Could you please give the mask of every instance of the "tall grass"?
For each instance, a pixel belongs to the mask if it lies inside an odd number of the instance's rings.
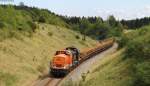
[[[74,45],[75,46],[80,49],[82,49],[87,48],[86,44],[89,48],[90,47],[94,46],[96,43],[96,41],[91,39],[92,38],[87,37],[87,41],[89,42],[83,41],[82,40],[83,39],[78,39],[78,41],[75,37],[76,35],[81,36],[81,34],[75,32],[69,29],[62,27],[46,24],[38,24],[39,28],[35,30],[37,31],[31,35],[33,36],[31,37],[29,37],[17,32],[16,32],[21,39],[22,40],[14,38],[8,39],[8,38],[0,42],[0,70],[5,71],[4,73],[9,73],[15,77],[17,77],[17,78],[12,84],[12,85],[17,86],[29,86],[32,82],[33,81],[44,74],[46,72],[48,73],[49,66],[49,62],[52,58],[56,50],[63,49],[66,47]],[[2,82],[5,84],[8,82],[1,79],[4,77],[0,77],[0,82]],[[10,86],[8,85],[0,85],[1,86]],[[11,77],[7,79],[13,79]],[[83,43],[80,43],[81,40]],[[65,37],[62,36],[65,35]],[[56,29],[59,28],[61,29]],[[10,31],[5,31],[8,32]],[[43,28],[44,26],[44,30]]]

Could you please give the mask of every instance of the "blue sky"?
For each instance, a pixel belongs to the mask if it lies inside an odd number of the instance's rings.
[[[57,13],[58,14],[66,15],[71,16],[99,16],[105,19],[110,15],[114,15],[117,19],[133,19],[138,17],[139,18],[147,16],[150,16],[150,0],[15,0],[12,2],[8,2],[10,0],[7,0],[7,2],[2,2],[1,0],[0,1],[0,3],[3,4],[11,3],[12,4],[18,4],[19,2],[23,2],[27,5],[29,6],[33,6],[41,8],[46,8],[53,12]]]

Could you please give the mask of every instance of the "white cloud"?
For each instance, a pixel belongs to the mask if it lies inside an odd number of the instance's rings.
[[[107,17],[110,15],[114,15],[117,19],[121,20],[119,19],[132,19],[145,17],[150,16],[150,5],[148,5],[144,7],[139,9],[94,9],[96,13],[97,16],[101,16],[102,18],[107,19]]]

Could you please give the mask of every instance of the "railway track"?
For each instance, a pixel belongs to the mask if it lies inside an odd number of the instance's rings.
[[[62,79],[63,78],[56,78],[50,77],[46,77],[43,79],[38,80],[31,86],[57,86]]]
[[[82,65],[82,63],[84,63],[89,60],[88,59],[80,63],[79,66],[76,67],[76,68],[73,69],[68,75],[62,78],[54,78],[54,77],[47,75],[45,77],[36,81],[35,83],[34,82],[32,86],[58,86],[63,83],[62,83],[66,78],[71,77],[72,74],[72,75],[74,70],[77,69],[80,65]],[[105,50],[101,51],[102,52],[105,51]],[[96,54],[97,55],[98,53]],[[90,60],[90,58],[89,59]],[[110,46],[111,47],[111,46]],[[107,49],[106,50],[107,50]],[[100,52],[99,52],[100,53]],[[94,55],[93,56],[94,56]],[[76,75],[75,75],[76,76]],[[74,77],[74,76],[73,76]]]

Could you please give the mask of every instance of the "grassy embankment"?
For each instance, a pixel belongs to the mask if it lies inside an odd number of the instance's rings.
[[[23,86],[24,83],[26,83],[30,82],[36,78],[44,72],[44,70],[48,69],[49,62],[56,50],[62,49],[68,46],[74,45],[80,49],[81,49],[92,46],[97,42],[89,38],[87,38],[87,41],[83,41],[80,39],[78,39],[76,38],[77,34],[80,38],[81,36],[81,35],[72,31],[68,29],[51,25],[42,24],[41,26],[40,24],[40,29],[37,29],[36,34],[35,32],[31,38],[27,37],[20,34],[19,36],[23,39],[20,39],[22,40],[14,38],[3,40],[5,41],[0,42],[0,86]]]
[[[77,83],[72,83],[72,82],[68,85],[87,86],[149,86],[150,84],[150,58],[149,60],[150,54],[150,26],[145,26],[137,30],[131,31],[122,35],[121,39],[119,42],[120,48],[124,48],[122,49],[121,49],[112,55],[106,57],[99,61],[99,63],[95,63],[95,64],[91,70],[91,72],[86,74],[86,76],[84,73],[85,79],[86,80],[81,80],[81,81]]]
[[[68,26],[67,25],[64,21],[53,13],[49,12],[48,10],[33,8],[28,7],[24,6],[17,6],[5,5],[1,6],[0,4],[0,86],[29,86],[29,84],[33,81],[38,78],[38,76],[42,75],[44,71],[48,69],[49,65],[49,62],[53,56],[56,50],[62,49],[68,46],[74,45],[80,49],[82,49],[86,47],[91,47],[97,42],[93,40],[87,37],[87,38],[86,42],[81,39],[82,35],[78,33],[71,30],[72,29],[64,28]]]
[[[133,73],[128,70],[129,69],[131,64],[130,65],[131,60],[122,61],[122,52],[125,50],[120,50],[118,51],[112,55],[110,55],[100,61],[94,65],[91,72],[86,75],[86,79],[85,81],[81,81],[80,84],[82,86],[130,86],[132,79],[132,77],[130,75]]]

